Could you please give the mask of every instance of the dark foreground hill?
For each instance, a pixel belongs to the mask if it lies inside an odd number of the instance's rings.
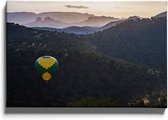
[[[113,59],[110,57],[104,55],[100,52],[95,50],[95,45],[90,44],[83,36],[55,32],[51,32],[36,30],[17,25],[15,24],[7,23],[7,106],[78,106],[135,106],[162,107],[166,107],[166,97],[165,93],[166,89],[166,74],[162,71],[158,71],[142,66],[130,63],[123,60]],[[59,62],[59,67],[57,72],[50,82],[45,83],[35,69],[34,63],[37,58],[44,55],[50,55],[57,58]]]
[[[153,68],[161,70],[166,71],[166,65],[167,59],[166,61],[167,35],[167,23],[166,25],[167,17],[155,18],[155,17],[151,19],[146,19],[128,20],[121,23],[113,27],[103,31],[92,34],[85,36],[84,37],[94,46],[95,46],[96,51],[97,51],[103,54],[114,58],[118,58],[123,59],[136,64],[140,64],[148,66],[152,68],[153,70]]]

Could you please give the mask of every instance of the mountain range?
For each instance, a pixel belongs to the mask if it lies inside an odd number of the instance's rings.
[[[10,13],[11,12],[7,13],[7,21],[10,22],[17,23],[28,27],[32,27],[36,29],[37,29],[62,32],[80,34],[88,34],[104,30],[110,28],[127,20],[134,20],[134,21],[142,19],[144,19],[138,16],[130,16],[129,18],[125,19],[120,19],[112,17],[100,16],[96,16],[92,14],[85,13],[65,12],[45,12],[37,14],[30,12],[16,12]],[[152,17],[153,18],[165,17],[167,14],[167,12],[164,12]]]
[[[7,20],[8,22],[17,23],[21,25],[24,25],[28,27],[52,27],[50,26],[57,28],[61,28],[73,26],[86,26],[99,27],[104,25],[108,23],[109,22],[119,20],[118,18],[102,16],[96,16],[92,14],[84,13],[66,12],[45,12],[37,14],[36,13],[28,12],[10,12],[8,13],[7,14]],[[42,21],[37,21],[40,20]]]
[[[39,27],[32,27],[39,30],[53,31],[62,32],[70,33],[81,34],[90,34],[95,32],[102,31],[115,26],[125,21],[133,20],[134,21],[138,21],[142,19],[146,19],[144,18],[142,18],[138,16],[130,16],[129,18],[125,19],[119,19],[115,21],[110,22],[100,27],[83,26],[82,27],[78,26],[73,26],[62,28],[57,28],[52,24],[48,25],[48,24],[46,25],[44,20],[41,25],[37,24],[40,22],[36,23],[36,22],[32,25],[30,26],[35,26],[35,24]],[[167,16],[167,12],[163,12],[163,13],[157,15],[153,17],[150,18],[156,18],[165,17]],[[59,20],[60,24],[61,26],[62,24]]]
[[[77,26],[73,26],[62,28],[53,28],[53,26],[49,27],[48,24],[46,27],[45,23],[42,22],[43,24],[41,28],[39,24],[38,25],[37,23],[38,27],[32,27],[32,28],[40,30],[51,31],[64,32],[68,33],[81,34],[89,34],[100,31],[110,28],[124,21],[125,20],[117,20],[119,21],[114,21],[107,24],[101,27],[97,27],[83,26],[84,27]]]

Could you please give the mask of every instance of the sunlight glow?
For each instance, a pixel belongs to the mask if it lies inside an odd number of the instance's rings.
[[[167,10],[167,3],[164,1],[145,1],[141,2],[131,1],[128,2],[124,1],[120,2],[122,1],[113,2],[111,1],[101,2],[103,1],[96,2],[91,1],[93,2],[83,1],[78,2],[72,1],[61,1],[63,2],[53,1],[48,2],[46,1],[21,1],[9,1],[7,4],[7,11],[10,12],[33,12],[37,13],[46,12],[73,12],[88,13],[93,14],[99,16],[103,16],[101,15],[107,16],[111,16],[121,18],[137,15],[136,16],[146,17],[150,17]]]

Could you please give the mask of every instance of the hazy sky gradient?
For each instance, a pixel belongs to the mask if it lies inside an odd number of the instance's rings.
[[[19,1],[15,2],[16,1],[9,1],[7,4],[7,11],[10,12],[33,12],[37,13],[44,12],[75,12],[88,13],[93,14],[99,16],[105,15],[106,16],[111,16],[115,17],[124,18],[135,15],[143,17],[150,17],[167,10],[167,3],[163,1],[158,2],[160,1],[146,2],[148,1],[140,2],[119,2],[121,1],[115,2],[87,2],[89,1],[75,2],[70,1],[68,2],[65,1],[61,2],[56,2],[52,1],[48,2],[41,2],[33,1],[35,2],[27,1],[23,2]]]

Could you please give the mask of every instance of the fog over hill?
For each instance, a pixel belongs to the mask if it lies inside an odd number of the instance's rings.
[[[69,23],[76,22],[80,22],[87,19],[88,17],[93,16],[94,16],[94,15],[86,13],[82,13],[68,12],[44,12],[36,14],[37,13],[29,12],[8,12],[7,14],[7,18],[8,22],[12,22],[17,23],[24,24],[26,23],[35,21],[37,17],[41,17],[43,19],[46,17],[50,17],[56,20]]]
[[[21,25],[24,25],[30,27],[51,27],[53,25],[53,27],[59,27],[64,28],[62,27],[79,26],[86,26],[99,27],[104,25],[109,22],[118,20],[118,18],[102,16],[96,16],[92,14],[84,13],[66,12],[45,12],[37,14],[30,12],[12,12],[14,13],[9,12],[8,14],[7,12],[7,21],[10,22],[17,23]],[[46,22],[45,21],[44,26],[42,26],[41,22],[36,21],[37,17],[38,19],[40,17],[43,21],[47,17],[59,22],[52,23],[52,25],[51,24],[49,21],[48,23]],[[59,23],[60,22],[62,23]],[[62,24],[63,23],[65,24]]]
[[[88,17],[90,18],[87,18],[91,20],[89,23],[87,19],[87,26],[82,26],[82,24],[85,25],[86,23],[86,21],[79,23],[70,24],[73,26],[71,26],[66,27],[67,25],[66,23],[62,23],[62,21],[59,25],[60,20],[59,22],[55,22],[54,26],[52,23],[50,25],[48,21],[48,24],[45,24],[45,22],[42,24],[41,25],[35,22],[27,24],[26,26],[35,28],[36,29],[41,30],[63,32],[69,33],[82,34],[90,34],[96,32],[105,30],[115,26],[123,22],[132,20],[133,21],[147,20],[147,19],[150,20],[154,18],[159,18],[164,17],[162,18],[166,17],[167,14],[164,14],[167,12],[163,12],[158,15],[155,15],[159,17],[144,18],[137,16],[131,16],[126,19],[125,17],[125,19],[121,19],[113,18],[113,21],[109,22],[106,24],[100,27],[94,27],[95,24],[97,24],[97,22],[106,21],[106,22],[110,20],[112,18],[108,17],[107,18],[109,19],[104,20],[106,19],[103,19],[107,17],[101,16],[103,17]],[[89,26],[89,25],[91,22],[92,26]],[[161,17],[158,16],[162,15],[161,16]],[[61,28],[59,27],[62,26]],[[95,23],[94,21],[95,19]]]

